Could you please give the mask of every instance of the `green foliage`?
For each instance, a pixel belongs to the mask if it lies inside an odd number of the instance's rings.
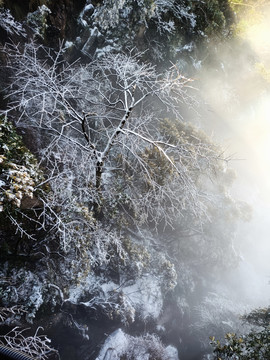
[[[208,36],[215,36],[226,35],[229,33],[231,26],[233,22],[233,14],[227,0],[209,0],[202,2],[203,1],[196,2],[194,11],[197,16],[197,23],[196,30],[204,32]]]
[[[39,170],[37,161],[35,157],[24,145],[21,136],[18,135],[13,124],[5,119],[0,119],[0,161],[1,165],[0,170],[0,212],[2,212],[6,209],[11,207],[20,208],[22,204],[22,200],[27,197],[32,199],[35,191],[35,185],[39,183],[42,179],[42,172]]]
[[[265,327],[269,326],[270,322],[270,307],[266,308],[262,308],[256,309],[246,315],[245,315],[241,318],[246,322],[253,325]]]
[[[257,309],[242,317],[247,322],[253,325],[263,327],[263,330],[253,330],[246,334],[240,335],[233,333],[226,334],[224,343],[212,337],[210,338],[212,346],[214,347],[215,358],[219,360],[226,359],[256,360],[266,360],[270,358],[270,328],[269,324],[270,314],[270,308],[263,309]]]
[[[219,360],[224,359],[230,359],[253,360],[266,360],[270,358],[270,328],[266,328],[261,331],[255,332],[250,332],[249,334],[238,337],[235,333],[227,333],[225,340],[225,344],[221,344],[219,340],[212,338],[212,344],[215,348],[214,350],[215,358]]]
[[[133,242],[128,238],[126,238],[123,242],[123,247],[126,252],[128,259],[128,265],[126,268],[126,273],[131,275],[133,277],[137,277],[141,276],[143,272],[147,269],[149,269],[150,265],[151,256],[150,254],[144,246],[136,244]]]

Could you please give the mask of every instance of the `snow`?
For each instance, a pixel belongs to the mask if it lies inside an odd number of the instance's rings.
[[[149,319],[157,319],[161,313],[163,306],[163,298],[159,280],[154,277],[149,275],[138,279],[132,285],[126,286],[121,286],[111,281],[107,282],[101,277],[94,276],[93,274],[89,274],[81,284],[69,288],[69,295],[66,301],[75,304],[80,304],[92,308],[100,308],[104,309],[109,306],[109,307],[117,312],[123,321],[133,322],[136,316],[144,320]]]
[[[84,27],[87,27],[88,25],[87,19],[89,18],[89,14],[93,11],[94,11],[94,6],[91,4],[87,4],[82,11],[79,16],[78,20],[80,24]]]
[[[73,286],[69,288],[69,297],[65,300],[73,304],[79,304],[81,297],[85,295],[84,294],[88,292],[90,293],[99,285],[96,277],[90,274],[86,277],[84,282],[80,283],[79,285]]]
[[[176,348],[171,345],[170,345],[165,348],[165,352],[168,358],[168,360],[177,360],[179,359],[178,354],[178,352]]]
[[[39,8],[38,8],[41,15],[44,16],[44,15],[46,16],[47,14],[51,14],[51,10],[45,5],[41,5],[43,6],[39,6]]]
[[[155,335],[146,334],[145,336],[135,337],[125,334],[121,329],[117,329],[107,338],[96,360],[120,360],[121,358],[141,360],[148,360],[156,355],[160,358],[167,360],[179,360],[178,356],[178,352],[176,348],[170,345],[164,348],[158,337]]]
[[[71,41],[65,41],[64,49],[65,48],[66,49],[70,48],[75,44]]]
[[[110,45],[108,45],[100,49],[97,49],[96,53],[96,57],[99,58],[106,56],[106,54],[110,53],[115,50],[115,47]]]
[[[123,355],[126,350],[128,346],[129,342],[127,335],[120,329],[118,329],[112,333],[107,339],[104,344],[96,360],[104,360],[109,359],[116,360],[120,360],[121,355]]]
[[[165,327],[161,325],[157,325],[156,328],[157,331],[161,332],[165,332],[166,331]]]

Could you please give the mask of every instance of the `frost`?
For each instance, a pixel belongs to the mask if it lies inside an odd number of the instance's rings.
[[[192,64],[196,70],[200,70],[202,66],[202,62],[201,60],[197,60],[192,57],[191,56]]]
[[[192,325],[193,329],[199,333],[201,338],[201,341],[207,344],[209,339],[204,333],[204,329],[209,329],[208,332],[212,334],[220,335],[221,336],[226,333],[231,332],[233,328],[237,331],[242,328],[243,324],[239,318],[239,314],[243,312],[244,308],[243,304],[234,302],[225,294],[218,294],[213,292],[209,292],[202,301],[200,305],[195,307],[196,317],[196,322]]]
[[[94,7],[92,4],[87,4],[89,5],[86,5],[83,11],[84,13],[95,8]]]
[[[67,300],[66,301],[73,303],[71,304],[75,304],[79,303],[81,297],[86,295],[84,294],[88,292],[88,293],[93,292],[94,289],[99,286],[99,281],[95,276],[91,275],[89,275],[85,280],[84,282],[76,286],[73,286],[69,288],[69,296]]]
[[[161,325],[157,325],[156,327],[157,331],[161,332],[165,332],[166,331],[165,327]]]
[[[106,30],[107,29],[115,27],[119,22],[120,21],[120,17],[119,10],[123,9],[126,4],[126,0],[117,0],[113,2],[109,1],[111,0],[106,0],[105,2],[104,0],[104,5],[99,7],[96,11],[95,16],[95,21],[100,24],[102,28]]]
[[[192,28],[194,28],[196,25],[196,15],[191,13],[189,13],[190,8],[181,8],[180,13],[181,17],[184,18],[189,21]]]
[[[151,318],[152,319],[157,319],[162,310],[163,304],[163,298],[159,282],[152,276],[147,276],[138,280],[132,285],[126,286],[117,284],[111,281],[105,280],[104,278],[89,274],[85,281],[78,285],[70,288],[68,299],[65,301],[78,305],[82,305],[90,309],[103,311],[106,315],[120,318],[125,323],[129,323],[135,321],[135,315],[144,320]]]
[[[25,359],[35,359],[44,360],[48,359],[48,354],[55,353],[53,354],[58,354],[58,351],[54,349],[50,346],[51,340],[45,335],[38,335],[39,330],[43,330],[43,327],[38,327],[33,336],[26,336],[25,331],[30,329],[26,329],[20,330],[17,326],[4,335],[0,335],[0,345],[7,344],[9,349],[13,349],[16,354],[17,352],[16,358],[20,359],[24,358]],[[57,358],[61,358],[58,355]]]
[[[182,47],[182,50],[190,52],[193,51],[194,47],[194,43],[192,42],[191,42],[187,44]]]
[[[10,11],[5,9],[0,11],[0,27],[1,27],[9,34],[13,34],[20,35],[24,37],[26,36],[26,33],[22,26],[22,24],[16,21],[15,20],[11,14]]]
[[[28,303],[31,308],[33,308],[32,312],[27,315],[27,319],[30,321],[34,318],[36,313],[39,309],[43,303],[44,301],[43,296],[43,292],[42,285],[40,282],[40,284],[33,286],[32,291],[33,291],[31,295],[29,296]]]
[[[0,282],[0,293],[3,294],[2,299],[1,299],[4,306],[9,306],[12,304],[20,304],[24,309],[26,313],[26,318],[30,323],[35,317],[36,313],[44,302],[45,287],[43,282],[37,275],[30,271],[20,268],[22,269],[14,269],[9,273],[10,283]],[[4,279],[7,275],[6,275],[9,271],[8,267],[4,267],[2,274]]]
[[[42,16],[43,15],[51,14],[51,10],[45,5],[43,5],[39,7],[39,10]]]
[[[164,14],[167,14],[170,10],[177,19],[185,20],[189,22],[192,29],[196,26],[196,16],[194,13],[190,12],[191,8],[187,6],[180,4],[176,4],[176,0],[156,0],[155,3],[156,4],[153,17],[157,19],[158,29],[159,33],[165,32],[172,33],[174,30],[174,25],[170,19],[168,22],[162,20]]]

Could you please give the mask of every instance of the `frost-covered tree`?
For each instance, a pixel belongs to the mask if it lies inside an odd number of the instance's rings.
[[[170,142],[170,137],[164,135],[158,124],[158,118],[167,113],[172,117],[180,118],[179,105],[188,101],[187,88],[190,84],[190,80],[181,75],[174,66],[162,74],[157,74],[154,67],[149,64],[140,63],[138,56],[118,54],[109,54],[104,58],[86,65],[68,64],[62,60],[62,49],[57,53],[43,47],[31,43],[26,45],[22,52],[17,48],[6,48],[14,75],[9,94],[10,103],[8,113],[18,111],[16,121],[18,125],[37,128],[46,139],[41,145],[41,158],[48,170],[47,182],[52,190],[43,205],[59,220],[58,228],[66,240],[64,226],[60,216],[55,213],[56,207],[63,213],[84,209],[88,224],[94,222],[93,217],[103,213],[105,202],[118,211],[120,206],[124,212],[138,224],[154,218],[157,223],[161,218],[168,224],[187,205],[195,217],[201,216],[204,210],[203,195],[197,188],[193,172],[204,168],[210,170],[220,155],[209,144],[179,139]],[[152,165],[155,161],[165,163],[162,169],[154,169]]]
[[[162,309],[164,295],[176,286],[176,273],[174,265],[165,256],[181,254],[189,261],[195,253],[208,254],[210,245],[201,235],[204,230],[203,223],[211,223],[209,209],[214,208],[219,198],[216,192],[211,190],[216,174],[224,173],[226,163],[221,150],[201,133],[183,122],[180,111],[182,104],[192,105],[192,98],[187,93],[192,81],[181,75],[175,66],[159,74],[151,64],[142,62],[139,55],[110,53],[87,64],[65,62],[62,48],[57,52],[30,42],[23,47],[7,46],[5,50],[9,61],[8,66],[13,74],[8,92],[9,107],[4,113],[22,129],[32,129],[32,137],[37,145],[40,162],[45,177],[34,183],[33,193],[38,197],[38,207],[23,209],[18,202],[14,211],[24,219],[32,220],[40,240],[35,243],[30,233],[28,238],[34,246],[34,253],[49,259],[50,274],[40,293],[49,292],[49,299],[57,299],[57,303],[67,306],[79,305],[92,312],[99,308],[107,317],[120,319],[124,322],[134,321],[135,312],[140,312],[143,320],[149,317],[148,307],[141,306],[142,299],[151,299],[151,288],[148,284],[155,284],[156,311],[153,317],[158,317]],[[169,228],[180,232],[176,241],[169,233],[164,236],[163,230]],[[182,234],[193,237],[194,241],[184,242],[185,238]],[[13,216],[14,224],[22,228],[22,224]],[[162,259],[158,252],[161,247],[164,251]]]

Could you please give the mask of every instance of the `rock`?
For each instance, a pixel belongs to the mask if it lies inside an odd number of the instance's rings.
[[[101,35],[98,29],[96,27],[90,31],[90,35],[88,39],[85,43],[81,51],[85,55],[94,55],[95,51],[97,47],[98,37]]]

